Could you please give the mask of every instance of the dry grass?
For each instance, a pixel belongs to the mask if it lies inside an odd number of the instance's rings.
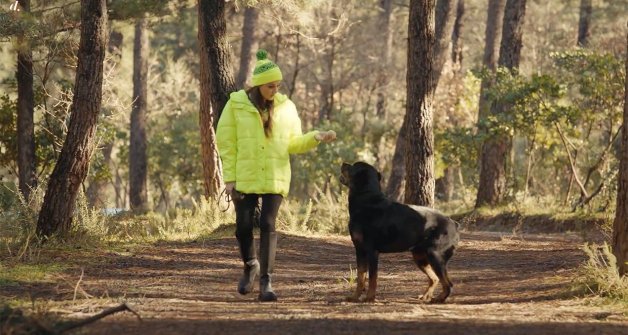
[[[628,277],[619,275],[616,258],[612,252],[608,244],[605,243],[601,245],[593,245],[585,244],[583,250],[588,257],[587,261],[579,268],[578,274],[575,278],[575,287],[576,291],[601,297],[605,297],[628,304]]]

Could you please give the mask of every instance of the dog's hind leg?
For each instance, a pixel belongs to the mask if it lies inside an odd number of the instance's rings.
[[[352,295],[347,298],[347,300],[353,302],[357,302],[365,289],[366,273],[368,266],[366,254],[361,248],[356,248],[357,272],[357,284],[356,289]]]
[[[430,302],[432,299],[434,290],[436,286],[439,281],[438,277],[431,267],[426,255],[424,252],[420,252],[412,251],[413,258],[416,264],[422,272],[426,274],[428,278],[428,286],[423,294],[418,296],[420,300],[426,302]]]
[[[446,299],[451,293],[453,285],[450,280],[447,273],[446,264],[446,260],[438,253],[433,250],[428,250],[427,255],[428,260],[433,270],[440,280],[442,288],[442,292],[435,298],[429,302],[436,303],[443,303]]]

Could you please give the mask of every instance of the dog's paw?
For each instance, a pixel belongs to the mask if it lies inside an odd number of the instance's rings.
[[[431,304],[439,304],[444,303],[447,297],[448,296],[444,294],[440,294],[440,295],[436,297],[431,299],[429,302]]]
[[[423,302],[428,303],[432,301],[432,295],[426,294],[422,294],[418,296],[419,300]]]
[[[361,301],[366,302],[373,302],[375,301],[375,297],[374,295],[372,296],[368,296],[368,295]]]
[[[360,301],[359,296],[353,295],[346,297],[346,301],[349,302],[358,302]]]

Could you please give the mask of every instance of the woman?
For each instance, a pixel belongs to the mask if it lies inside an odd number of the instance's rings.
[[[223,176],[228,194],[232,195],[236,212],[236,237],[239,243],[241,257],[244,263],[244,273],[238,284],[238,292],[243,295],[251,292],[256,278],[259,274],[260,291],[258,301],[276,301],[277,298],[271,286],[271,278],[275,258],[277,238],[275,230],[275,223],[279,208],[283,199],[288,193],[291,176],[289,154],[303,153],[316,147],[319,142],[331,142],[337,137],[334,131],[320,132],[315,130],[302,135],[301,124],[294,103],[283,94],[278,93],[282,78],[281,70],[276,64],[267,59],[267,51],[259,50],[256,55],[257,60],[252,78],[253,88],[232,93],[220,116],[217,128],[217,145],[223,165]],[[261,197],[260,230],[260,262],[256,259],[253,232],[254,210]]]

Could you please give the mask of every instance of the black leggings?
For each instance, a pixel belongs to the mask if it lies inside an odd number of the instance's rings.
[[[261,211],[259,220],[260,230],[262,233],[271,232],[275,232],[275,223],[283,197],[278,194],[243,194],[243,198],[239,200],[233,200],[236,212],[236,237],[240,245],[242,257],[245,262],[254,258],[253,234],[254,222],[254,212],[258,202],[258,198],[261,197]]]

